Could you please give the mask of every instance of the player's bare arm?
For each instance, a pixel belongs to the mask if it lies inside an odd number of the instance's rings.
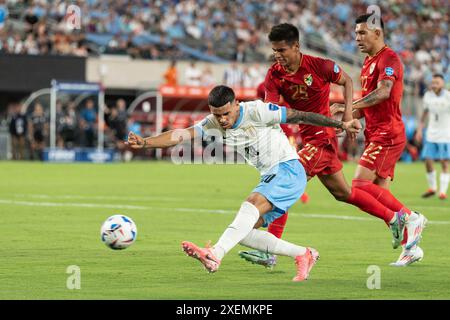
[[[361,129],[361,125],[357,119],[345,122],[336,120],[316,113],[299,111],[294,109],[287,108],[287,119],[286,123],[297,124],[306,124],[319,126],[332,127],[340,129],[345,130],[350,133],[358,133]]]
[[[344,111],[343,109],[344,114],[342,120],[345,121],[349,121],[353,119],[352,113],[353,105],[353,82],[351,78],[347,73],[342,70],[342,72],[341,76],[337,82],[335,83],[337,84],[344,87],[344,105],[343,103]]]
[[[390,96],[393,85],[393,81],[386,79],[378,82],[377,89],[371,92],[366,96],[358,100],[353,103],[353,109],[360,109],[370,107],[378,104],[388,99]]]
[[[171,147],[184,142],[185,141],[192,140],[197,135],[196,131],[193,126],[191,128],[171,130],[163,133],[159,135],[152,137],[148,137],[144,138],[130,131],[128,137],[126,144],[134,149],[153,148],[164,148]]]
[[[416,131],[415,138],[418,143],[422,142],[423,136],[423,134],[422,133],[425,126],[426,120],[429,112],[425,109],[422,115]]]
[[[345,105],[341,103],[335,103],[330,107],[330,112],[332,117],[333,116],[340,113],[343,113],[345,109]],[[364,117],[364,116],[360,110],[358,109],[353,109],[352,114],[353,119],[360,119]]]

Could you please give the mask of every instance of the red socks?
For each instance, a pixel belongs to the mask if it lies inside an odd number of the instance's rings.
[[[400,202],[392,195],[390,191],[379,186],[370,181],[371,180],[355,179],[352,182],[352,189],[358,188],[365,191],[373,196],[377,200],[385,206],[393,211],[397,212],[403,209],[409,216],[412,212]],[[407,229],[405,228],[403,240],[401,244],[404,245],[407,241]]]
[[[378,201],[370,194],[362,190],[352,186],[352,192],[350,196],[346,202],[355,206],[356,206],[362,210],[385,221],[388,225],[395,213],[391,210]]]
[[[287,221],[288,216],[288,212],[287,212],[281,216],[273,221],[268,227],[268,232],[274,235],[278,238],[281,238],[282,235]]]
[[[397,212],[403,209],[409,216],[412,212],[407,208],[392,195],[390,191],[379,186],[370,181],[371,180],[355,179],[352,182],[352,186],[359,189],[363,190],[370,194],[377,200],[392,211]]]

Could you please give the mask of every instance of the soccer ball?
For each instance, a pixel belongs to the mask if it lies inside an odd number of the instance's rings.
[[[126,216],[122,215],[113,215],[106,220],[103,224],[101,228],[101,239],[105,244],[107,246],[112,249],[117,250],[125,249],[131,245],[136,240],[137,234],[137,229],[135,224],[132,219]]]

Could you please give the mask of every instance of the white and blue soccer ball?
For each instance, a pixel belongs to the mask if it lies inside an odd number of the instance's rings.
[[[132,245],[135,241],[137,236],[137,229],[135,224],[132,219],[124,215],[113,215],[106,220],[103,224],[101,228],[101,239],[105,244],[107,246],[112,249],[117,250],[125,249]]]

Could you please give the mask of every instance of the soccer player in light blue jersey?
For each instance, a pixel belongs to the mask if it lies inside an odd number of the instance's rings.
[[[222,136],[225,144],[236,148],[249,164],[255,167],[261,174],[261,181],[242,204],[234,220],[227,228],[214,246],[202,248],[191,242],[183,241],[181,246],[188,256],[198,259],[209,272],[216,272],[224,256],[239,243],[248,247],[270,253],[294,258],[298,270],[292,281],[302,281],[306,279],[319,256],[318,252],[312,248],[299,246],[280,239],[269,233],[258,229],[262,226],[266,226],[282,215],[301,197],[306,185],[306,173],[295,150],[290,144],[280,126],[281,123],[300,123],[344,129],[350,134],[360,132],[361,126],[358,120],[343,122],[315,113],[298,111],[262,101],[238,102],[232,89],[225,86],[217,86],[209,92],[208,103],[211,113],[198,124],[185,130],[184,134],[169,131],[157,136],[143,138],[130,131],[127,143],[131,148],[162,148],[174,146],[194,137]]]
[[[439,198],[443,200],[447,199],[447,193],[450,176],[448,169],[448,161],[450,158],[450,91],[445,89],[445,83],[443,75],[439,74],[435,74],[432,78],[431,85],[431,90],[426,92],[423,99],[424,111],[417,131],[416,138],[418,142],[422,142],[422,132],[428,117],[428,125],[422,151],[422,158],[425,159],[426,169],[426,174],[428,185],[428,190],[421,197],[428,198],[437,194],[437,181],[436,172],[433,165],[433,161],[440,161],[442,165],[442,171],[440,177],[440,183]]]

